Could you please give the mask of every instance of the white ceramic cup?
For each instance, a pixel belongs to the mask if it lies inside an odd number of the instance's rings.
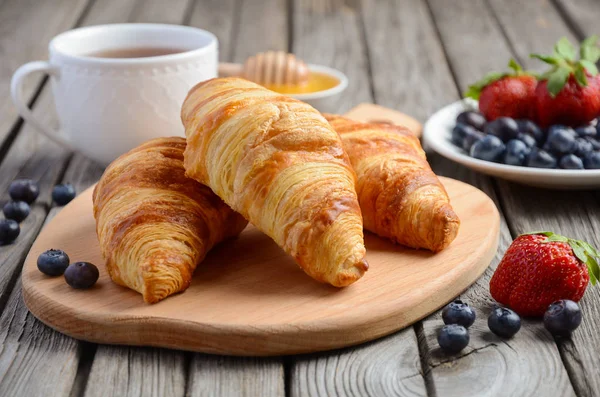
[[[12,98],[21,116],[43,134],[62,145],[78,150],[94,160],[107,164],[123,153],[150,139],[163,136],[185,136],[180,117],[181,106],[190,88],[198,82],[217,76],[218,58],[217,38],[211,33],[200,29],[185,26],[156,24],[112,24],[75,29],[58,35],[49,43],[49,61],[32,62],[22,66],[14,73],[11,84]],[[22,91],[22,82],[30,74],[35,72],[48,73],[50,77],[60,126],[58,132],[43,123],[29,110]],[[109,50],[120,50],[133,48],[167,48],[184,50],[176,54],[138,58],[104,58],[86,56],[92,53]]]

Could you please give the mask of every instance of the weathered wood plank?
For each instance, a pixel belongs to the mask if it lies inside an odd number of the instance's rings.
[[[217,37],[219,44],[219,60],[224,62],[228,61],[232,61],[233,46],[234,24],[237,20],[236,14],[240,12],[235,0],[206,0],[202,1],[196,1],[192,9],[189,22],[189,26],[210,30]]]
[[[475,323],[470,329],[470,344],[460,355],[460,360],[448,356],[439,349],[437,342],[437,332],[444,325],[441,320],[425,322],[424,327],[427,347],[431,350],[430,363],[436,373],[436,387],[438,395],[449,396],[567,396],[574,395],[569,382],[558,382],[550,381],[556,377],[565,378],[564,369],[560,361],[555,360],[558,350],[552,338],[539,322],[524,321],[522,329],[517,336],[507,342],[491,333],[483,321]],[[529,346],[529,340],[539,341],[534,349]],[[498,371],[497,362],[504,362],[504,370]],[[456,378],[456,373],[460,373],[460,382]]]
[[[423,396],[427,394],[421,370],[416,336],[412,327],[388,337],[360,346],[327,353],[292,358],[289,387],[292,396],[359,395],[371,396],[414,395]],[[340,69],[349,76],[350,82],[348,89],[339,99],[331,103],[326,111],[342,113],[361,102],[373,101],[366,52],[366,45],[362,31],[359,5],[352,1],[347,2],[332,0],[324,2],[305,1],[294,2],[292,23],[293,27],[293,51],[308,62],[327,65]],[[370,40],[370,50],[374,49],[374,42]],[[387,97],[392,97],[391,93],[386,92]]]
[[[0,142],[4,142],[18,119],[18,115],[10,97],[10,83],[12,75],[17,68],[28,61],[48,59],[47,44],[54,35],[73,26],[82,12],[88,0],[58,0],[50,2],[41,2],[34,0],[4,0],[0,5],[0,69],[0,91],[2,95],[0,99]],[[25,98],[32,98],[43,77],[39,75],[28,80],[24,85]]]
[[[554,0],[554,2],[565,19],[576,34],[581,38],[598,33],[598,17],[600,14],[600,3],[595,0]]]
[[[249,397],[254,396],[285,396],[283,377],[284,379],[284,369],[280,358],[237,358],[218,356],[196,355],[192,361],[189,373],[194,374],[190,378],[188,397],[239,396]]]
[[[75,340],[51,329],[34,318],[27,309],[23,301],[21,284],[19,279],[12,293],[0,320],[0,396],[40,396],[44,395],[61,396],[68,396],[75,379],[81,354],[81,344]],[[63,181],[71,181],[78,192],[84,190],[97,180],[102,171],[100,167],[82,162],[82,156],[76,156],[71,162],[71,169],[65,173]],[[63,207],[54,207],[49,213],[45,223],[51,220]],[[48,189],[44,189],[43,194],[47,196]]]
[[[345,73],[349,80],[349,85],[345,92],[332,100],[321,111],[343,113],[361,102],[372,102],[372,97],[368,71],[368,60],[366,56],[366,47],[362,36],[359,15],[359,8],[354,0],[343,1],[335,0],[316,1],[308,0],[293,1],[292,38],[292,51],[308,63],[320,64],[338,69]]]
[[[517,2],[497,0],[490,0],[490,5],[500,24],[516,56],[523,65],[530,69],[539,71],[547,69],[547,65],[537,60],[529,58],[530,53],[535,52],[544,54],[551,53],[555,42],[562,37],[566,37],[574,43],[578,41],[568,28],[564,21],[550,0],[538,0],[523,2]],[[496,70],[502,70],[506,65],[500,64]]]
[[[534,230],[550,230],[586,240],[598,245],[600,205],[595,195],[590,192],[569,193],[529,188],[503,181],[498,181],[498,191],[505,210],[508,223],[514,235]],[[542,0],[519,6],[510,2],[492,1],[493,10],[498,14],[504,31],[515,33],[508,36],[514,48],[518,48],[523,55],[539,50],[544,45],[547,53],[557,39],[564,36],[575,42],[576,38],[565,22],[561,20],[553,6]],[[574,388],[578,395],[595,395],[600,393],[600,380],[593,375],[600,364],[600,358],[595,352],[600,338],[594,330],[600,326],[598,315],[600,311],[600,293],[591,287],[582,301],[582,308],[586,321],[582,325],[580,331],[574,334],[572,339],[559,341],[559,349]],[[600,7],[586,8],[586,15],[594,15],[596,19],[600,17]],[[530,66],[533,60],[523,59],[525,65]],[[586,3],[582,2],[581,7],[585,9]],[[519,16],[515,18],[517,7]],[[537,22],[527,24],[528,20]],[[523,40],[524,35],[529,38]]]

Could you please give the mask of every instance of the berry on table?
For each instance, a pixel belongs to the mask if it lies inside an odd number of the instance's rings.
[[[522,316],[542,316],[551,303],[560,299],[568,299],[578,302],[582,297],[590,281],[594,285],[600,276],[600,268],[597,263],[600,253],[588,243],[563,236],[550,232],[535,232],[521,235],[514,240],[506,251],[490,281],[490,294],[497,302],[514,310]]]
[[[56,185],[53,189],[52,194],[52,198],[55,203],[61,206],[65,205],[75,198],[76,194],[74,187],[71,184],[68,183]]]
[[[9,194],[12,199],[16,201],[23,201],[29,204],[33,203],[39,195],[39,188],[37,183],[30,179],[17,179],[12,182],[9,187]]]
[[[545,138],[544,133],[540,127],[537,124],[530,120],[524,119],[520,119],[522,120],[517,120],[517,123],[519,132],[532,136],[538,144],[542,144]]]
[[[504,338],[510,338],[516,334],[520,330],[521,322],[519,315],[512,310],[502,307],[497,307],[493,309],[488,318],[488,328],[495,334]]]
[[[587,154],[584,159],[584,167],[587,169],[600,169],[600,151],[595,151]]]
[[[561,158],[559,162],[559,168],[566,169],[583,169],[584,167],[583,162],[581,158],[573,154],[569,154],[562,157]]]
[[[72,287],[76,289],[86,289],[91,287],[95,284],[99,277],[99,271],[97,267],[91,263],[87,262],[76,262],[68,266],[64,272],[64,277],[67,283]]]
[[[442,318],[445,324],[456,324],[464,326],[466,328],[470,327],[474,322],[476,318],[476,314],[474,310],[466,303],[461,300],[457,299],[450,303],[443,309],[442,314]]]
[[[473,144],[470,151],[470,155],[475,158],[488,161],[497,162],[501,160],[505,150],[505,146],[503,142],[497,137],[493,135],[486,135],[485,137],[478,141]]]
[[[589,137],[583,138],[590,143],[595,151],[600,151],[600,138],[597,139]]]
[[[463,142],[465,137],[468,133],[470,133],[477,131],[473,127],[462,123],[457,123],[452,130],[451,139],[454,144],[460,147],[462,147]]]
[[[30,212],[30,207],[26,202],[22,201],[9,201],[4,205],[3,210],[4,214],[6,218],[14,220],[19,223],[26,219]]]
[[[536,168],[556,168],[557,164],[557,161],[555,157],[549,153],[543,150],[537,148],[533,148],[527,157],[525,164],[526,166]]]
[[[515,139],[511,139],[506,145],[506,150],[504,154],[503,162],[508,165],[520,166],[524,164],[525,160],[531,149],[522,141]]]
[[[15,221],[11,219],[2,219],[0,222],[0,245],[4,245],[12,243],[16,239],[20,233],[20,229],[19,224]]]
[[[459,123],[471,126],[477,130],[482,131],[486,123],[486,119],[481,113],[474,111],[465,111],[457,115],[456,122]]]
[[[579,137],[577,138],[576,139],[576,148],[574,154],[582,158],[586,156],[586,155],[594,150],[593,144],[588,139]]]
[[[569,336],[580,324],[582,320],[582,314],[579,306],[576,302],[566,299],[562,299],[550,304],[544,315],[544,326],[552,335],[559,336]]]
[[[438,334],[437,340],[440,347],[444,352],[451,354],[455,354],[461,351],[468,345],[470,338],[468,331],[464,326],[456,324],[449,324],[442,327]]]
[[[37,266],[40,271],[45,274],[49,276],[59,276],[63,274],[68,266],[69,266],[70,260],[67,254],[63,250],[50,249],[40,254],[37,260]]]
[[[486,134],[493,135],[499,138],[504,142],[506,142],[517,137],[519,130],[517,122],[513,119],[508,117],[500,117],[495,120],[490,122],[485,125],[484,131]]]

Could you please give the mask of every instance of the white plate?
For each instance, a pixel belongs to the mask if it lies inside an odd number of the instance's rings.
[[[443,156],[467,167],[485,174],[532,186],[556,189],[585,189],[600,188],[600,170],[570,170],[534,168],[506,165],[481,160],[470,157],[466,152],[451,142],[451,132],[456,123],[456,116],[464,110],[472,110],[477,108],[477,102],[469,99],[465,99],[446,106],[437,112],[425,123],[423,131],[423,140],[425,145]]]

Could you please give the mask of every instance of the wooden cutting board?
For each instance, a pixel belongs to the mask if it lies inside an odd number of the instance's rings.
[[[313,281],[269,238],[250,225],[238,238],[218,245],[199,266],[189,289],[154,305],[145,304],[139,294],[111,282],[104,266],[95,232],[90,188],[63,209],[42,231],[33,245],[23,268],[22,280],[25,303],[36,317],[54,329],[76,338],[99,343],[146,345],[232,355],[273,355],[311,352],[348,346],[377,338],[401,329],[428,315],[462,292],[483,273],[496,252],[499,233],[499,214],[492,200],[478,189],[458,181],[442,178],[462,223],[458,237],[449,248],[438,254],[400,247],[366,232],[367,259],[371,267],[363,278],[350,287],[339,289]],[[68,286],[62,277],[50,278],[39,272],[36,265],[37,255],[50,248],[64,249],[73,261],[90,261],[100,268],[100,280],[90,290],[75,290]]]

